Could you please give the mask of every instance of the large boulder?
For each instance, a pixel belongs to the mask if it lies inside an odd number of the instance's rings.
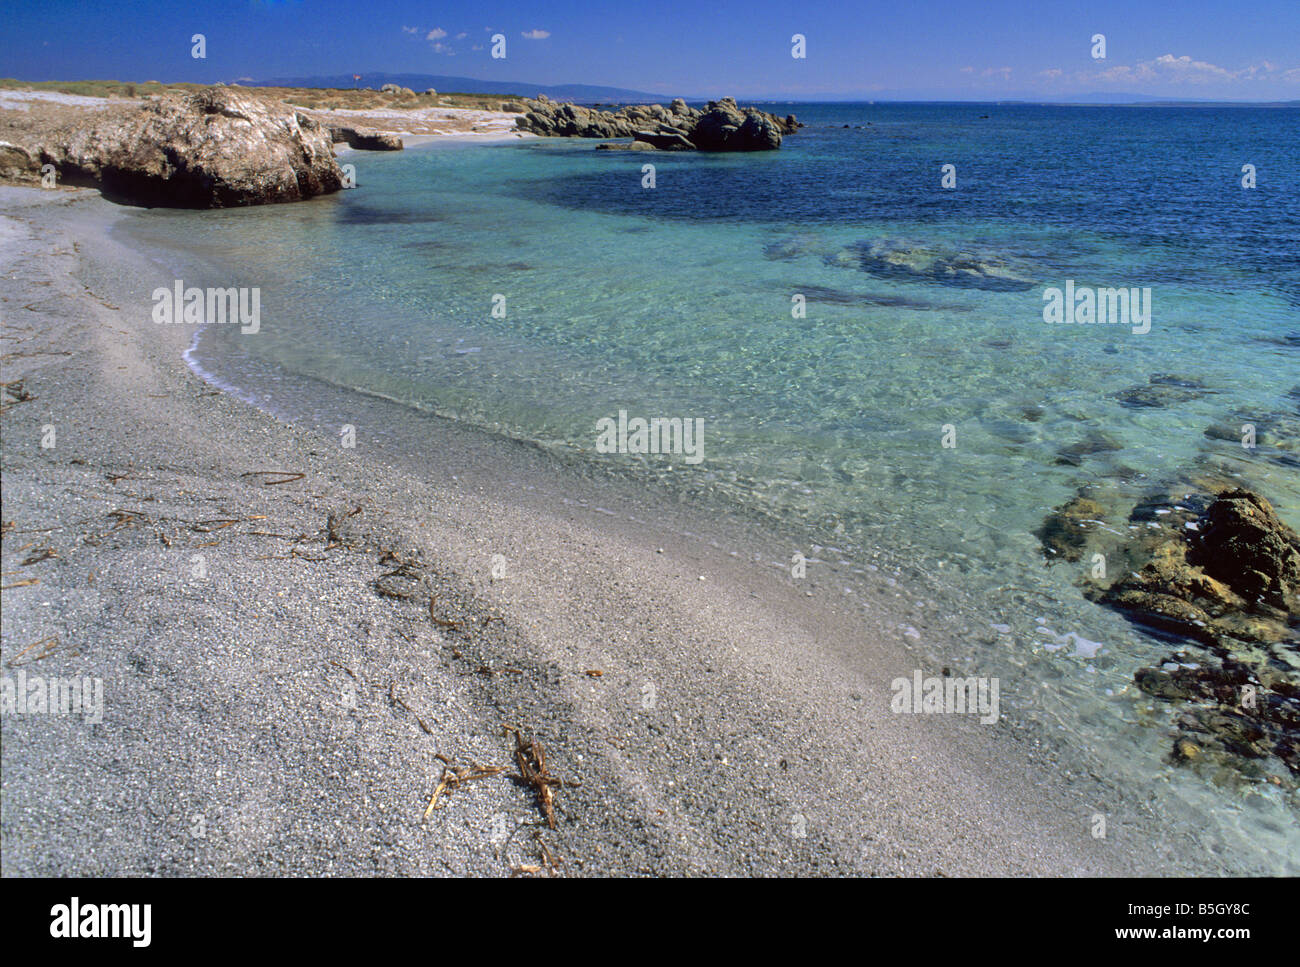
[[[695,124],[690,136],[691,141],[702,151],[753,151],[778,149],[782,142],[782,122],[755,109],[740,110],[733,98],[728,97],[716,102],[711,102]]]
[[[332,141],[336,143],[345,143],[352,148],[358,150],[389,151],[403,150],[404,144],[401,138],[395,134],[361,130],[350,127],[331,127],[329,130]]]
[[[33,182],[39,180],[39,171],[40,165],[36,157],[24,147],[0,140],[0,180],[15,182]]]
[[[1189,560],[1211,577],[1230,585],[1247,600],[1257,600],[1286,611],[1295,609],[1300,588],[1300,541],[1295,532],[1282,523],[1268,500],[1247,490],[1238,489],[1219,495],[1203,517],[1198,531],[1199,537],[1189,548]]]
[[[1282,522],[1266,499],[1247,490],[1235,489],[1219,493],[1200,515],[1177,530],[1172,527],[1140,528],[1140,536],[1123,553],[1126,564],[1118,579],[1096,597],[1100,602],[1120,610],[1141,623],[1227,651],[1235,651],[1239,642],[1273,643],[1296,639],[1300,628],[1300,537]]]
[[[333,153],[331,136],[318,122],[290,108],[232,88],[211,87],[187,96],[162,96],[133,110],[117,112],[53,132],[39,148],[40,163],[54,163],[61,183],[99,187],[106,195],[134,204],[172,207],[213,208],[295,201],[342,189],[343,177]]]

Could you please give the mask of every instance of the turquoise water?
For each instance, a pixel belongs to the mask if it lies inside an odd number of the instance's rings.
[[[1165,763],[1171,710],[1136,692],[1131,674],[1170,648],[1082,598],[1079,565],[1046,566],[1035,532],[1046,513],[1092,482],[1133,497],[1208,468],[1239,475],[1300,527],[1300,111],[1260,109],[1063,108],[986,105],[774,105],[808,123],[775,154],[719,157],[594,151],[590,142],[559,140],[490,145],[446,144],[390,156],[353,153],[359,188],[315,203],[225,213],[152,213],[132,227],[139,239],[172,249],[177,273],[263,288],[261,333],[206,330],[197,357],[231,385],[253,385],[267,365],[368,391],[547,447],[577,463],[764,515],[806,541],[792,550],[906,578],[952,633],[948,643],[916,642],[941,655],[1020,684],[1013,715],[1057,734],[1120,782],[1151,785],[1206,828],[1207,849],[1277,870],[1300,870],[1293,802],[1270,785],[1224,786]],[[596,421],[619,413],[704,420],[704,462],[595,452]],[[1151,287],[1152,327],[1045,325],[1042,291],[1070,279],[1080,286]],[[933,260],[994,267],[986,277],[930,271]],[[1247,452],[1235,440],[1242,422],[1256,423],[1265,445]],[[1242,164],[1256,166],[1258,187],[1242,189]],[[940,187],[943,164],[956,166],[957,188]],[[642,188],[643,164],[654,164],[656,187]],[[792,317],[793,295],[806,297],[806,317]],[[881,256],[909,250],[911,269]],[[494,296],[504,296],[505,317],[493,317]],[[941,446],[948,425],[957,446]]]

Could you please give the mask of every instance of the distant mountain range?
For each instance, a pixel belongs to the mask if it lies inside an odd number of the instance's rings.
[[[275,78],[258,81],[243,81],[250,86],[303,87],[308,88],[378,88],[385,84],[395,84],[419,92],[431,88],[443,92],[512,95],[531,97],[543,94],[554,100],[585,102],[665,102],[670,99],[664,95],[616,87],[578,84],[542,85],[524,82],[484,80],[444,75],[391,73],[364,73],[358,82],[350,74],[291,78]]]

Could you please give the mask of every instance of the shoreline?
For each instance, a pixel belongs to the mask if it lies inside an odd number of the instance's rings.
[[[201,382],[181,359],[189,329],[153,326],[128,281],[142,270],[106,232],[73,236],[74,222],[112,223],[112,208],[94,195],[7,188],[0,195],[6,226],[16,215],[34,227],[31,238],[6,240],[22,288],[3,305],[8,325],[33,324],[23,344],[77,347],[28,373],[25,361],[5,362],[5,381],[23,377],[37,398],[5,412],[6,573],[36,518],[56,525],[57,558],[28,568],[43,584],[5,591],[4,659],[57,624],[106,679],[106,721],[94,730],[9,718],[4,734],[6,875],[92,871],[55,860],[95,854],[109,873],[491,873],[537,864],[537,805],[505,776],[464,783],[428,821],[421,820],[446,756],[514,767],[501,724],[518,724],[543,742],[554,774],[582,778],[557,794],[558,828],[540,832],[563,874],[1149,874],[1192,871],[1247,872],[1198,853],[1135,800],[1089,776],[1060,776],[1049,748],[1007,727],[980,728],[955,716],[892,716],[888,682],[913,673],[916,657],[889,627],[902,617],[884,591],[873,623],[835,604],[835,575],[800,585],[748,563],[753,537],[713,542],[681,536],[710,531],[655,496],[571,475],[543,452],[436,418],[425,419],[424,463],[399,460],[400,448],[345,451],[322,432],[282,422]],[[434,626],[424,598],[393,601],[374,592],[385,549],[416,568],[420,595],[436,595]],[[159,575],[185,567],[194,552],[222,558],[180,596]],[[361,425],[383,426],[389,404],[339,392],[336,402]],[[282,708],[234,708],[213,684],[229,678]],[[92,423],[49,451],[30,446],[44,424],[78,426],[83,411]],[[212,817],[213,835],[196,839],[164,803],[176,801]],[[256,777],[216,794],[224,747]],[[98,546],[73,538],[90,505],[109,524]],[[308,475],[268,489],[239,475],[272,468]],[[190,656],[215,634],[238,642],[214,663]],[[279,555],[256,530],[311,536]],[[166,614],[111,606],[133,588]],[[266,757],[266,716],[293,743]],[[56,292],[60,310],[18,310],[43,289]],[[83,569],[116,577],[116,589],[86,591]],[[193,521],[240,518],[216,532],[215,552]],[[1112,836],[1094,840],[1089,822],[1096,811],[1112,816]],[[169,767],[167,754],[184,755],[198,733],[194,770]],[[331,694],[353,681],[359,706],[341,711]],[[102,809],[104,825],[76,828],[59,814],[82,815]],[[501,815],[518,834],[506,848],[492,840]],[[56,652],[36,666],[48,674],[77,664]],[[148,522],[112,527],[111,511],[140,512]],[[123,756],[138,770],[95,772]],[[110,843],[105,828],[131,828],[125,843]],[[152,852],[172,859],[151,870],[140,863]],[[493,579],[492,559],[500,554],[507,576]],[[61,263],[42,280],[32,266]],[[146,741],[138,722],[160,729]],[[767,561],[789,556],[770,545]]]

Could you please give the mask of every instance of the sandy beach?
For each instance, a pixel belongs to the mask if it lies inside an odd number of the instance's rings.
[[[833,564],[793,581],[781,536],[626,485],[575,474],[539,449],[430,417],[397,438],[392,404],[319,386],[317,410],[292,424],[204,382],[183,360],[194,329],[151,322],[149,294],[163,270],[113,238],[123,212],[93,192],[0,188],[3,350],[3,657],[5,674],[102,678],[102,722],[75,716],[7,716],[3,734],[3,875],[1076,875],[1235,872],[1229,861],[1197,850],[1143,799],[1098,776],[1062,768],[1050,740],[1005,715],[991,727],[965,715],[894,715],[889,683],[918,669],[908,638],[939,633],[925,593],[881,573],[868,619],[846,606]],[[553,783],[554,829],[547,824],[536,788],[521,782],[510,726],[540,742]],[[340,445],[342,425],[357,427],[356,447]]]

